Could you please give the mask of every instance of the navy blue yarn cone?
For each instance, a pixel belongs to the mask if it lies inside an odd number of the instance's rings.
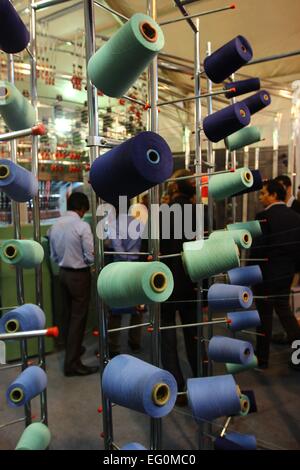
[[[229,82],[224,84],[225,89],[229,90],[230,88],[234,88],[237,90],[235,91],[228,91],[225,93],[225,97],[229,99],[233,97],[239,96],[249,92],[259,90],[260,88],[260,79],[258,78],[252,78],[233,82]]]
[[[126,195],[129,199],[162,182],[166,179],[170,177],[173,171],[173,160],[171,151],[165,140],[157,134],[152,132],[141,132],[136,136],[131,138],[125,142],[109,151],[95,160],[91,167],[90,174],[90,182],[96,194],[105,201],[115,205],[118,203],[118,199],[120,195]]]
[[[262,273],[261,269],[259,265],[249,265],[251,266],[246,266],[232,269],[227,272],[230,284],[234,285],[249,286],[255,285],[263,281]]]
[[[25,304],[17,308],[6,313],[0,320],[0,332],[3,333],[11,332],[26,331],[39,330],[45,328],[45,321],[46,321],[44,312],[40,308],[39,306],[32,304]]]
[[[260,90],[259,92],[247,98],[246,98],[242,101],[239,103],[244,103],[248,108],[251,114],[252,115],[271,104],[271,98],[269,92],[265,90]]]
[[[217,142],[223,139],[229,135],[237,131],[246,126],[250,123],[251,116],[249,111],[246,105],[239,103],[235,103],[223,109],[212,114],[207,116],[203,121],[203,129],[205,134],[207,138],[213,142]]]
[[[251,187],[247,188],[244,189],[244,190],[232,195],[231,197],[235,197],[240,195],[252,192],[259,191],[263,186],[263,180],[261,174],[259,170],[250,170],[252,174],[253,178],[253,184]]]
[[[7,159],[0,159],[0,190],[5,192],[12,200],[19,202],[24,202],[28,201],[35,196],[38,192],[38,182],[34,175],[31,172]]]
[[[228,450],[233,451],[237,451],[246,450],[244,448],[228,439],[228,440],[224,437],[219,436],[219,437],[216,438],[214,442],[214,450],[224,451]]]
[[[25,49],[29,42],[30,36],[28,31],[25,25],[17,12],[12,4],[9,0],[0,0],[0,49],[7,53],[17,53]]]
[[[251,328],[259,326],[261,322],[259,314],[257,310],[246,310],[248,311],[243,311],[231,312],[227,313],[227,318],[232,321],[231,322],[228,326],[231,331],[238,331],[247,328]]]
[[[239,35],[215,51],[209,56],[204,59],[204,68],[207,76],[215,83],[220,83],[230,76],[233,73],[252,59],[253,53],[251,46],[245,37]]]
[[[9,386],[6,392],[6,396],[7,402],[10,407],[19,407],[23,405],[42,392],[47,386],[47,376],[43,369],[37,366],[30,366],[23,371]]]
[[[256,439],[254,435],[242,434],[231,432],[225,435],[226,439],[240,446],[241,447],[245,450],[256,450]]]

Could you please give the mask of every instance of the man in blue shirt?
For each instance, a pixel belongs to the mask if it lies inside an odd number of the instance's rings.
[[[87,318],[90,295],[91,281],[90,266],[94,260],[94,247],[91,229],[87,222],[82,221],[82,217],[89,209],[89,202],[86,195],[77,191],[68,198],[66,214],[58,219],[49,231],[51,257],[60,267],[59,277],[62,293],[64,315],[63,320],[63,335],[66,347],[64,370],[66,376],[83,376],[98,372],[98,367],[89,367],[83,364],[80,358],[85,327]]]

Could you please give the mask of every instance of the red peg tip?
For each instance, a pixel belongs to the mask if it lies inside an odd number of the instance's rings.
[[[233,172],[235,172],[235,170],[236,169],[232,168],[228,171]]]
[[[55,327],[51,327],[47,329],[46,336],[50,336],[57,337],[59,336],[59,331],[58,327],[54,326]]]
[[[236,9],[236,5],[235,4],[231,4],[230,7],[232,9]]]
[[[34,361],[33,360],[29,360],[28,362],[27,360],[27,365],[29,366],[34,364]]]
[[[147,330],[147,332],[152,333],[153,331],[153,327],[148,327]]]
[[[98,330],[94,330],[92,334],[94,335],[92,336],[99,336],[99,331]]]
[[[36,415],[32,415],[31,418],[33,420],[35,420],[37,416]]]
[[[236,92],[236,89],[237,88],[233,87],[228,90],[226,91],[232,92]]]
[[[42,124],[39,124],[37,125],[32,128],[32,134],[35,135],[44,135],[48,132],[47,131],[46,127]]]
[[[104,438],[104,432],[101,432],[100,435],[101,438]]]
[[[231,324],[232,322],[232,320],[231,319],[227,319],[226,322],[227,324]]]
[[[99,406],[97,410],[97,411],[99,414],[103,412],[103,407],[101,406]]]
[[[144,110],[147,110],[151,108],[151,105],[148,103],[147,102],[144,106]]]

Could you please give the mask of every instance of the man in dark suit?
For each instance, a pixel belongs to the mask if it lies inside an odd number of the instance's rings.
[[[295,197],[292,193],[292,183],[290,177],[287,175],[278,175],[274,180],[281,184],[284,188],[285,188],[286,192],[285,202],[287,206],[296,212],[300,214],[300,202]]]
[[[268,261],[259,263],[263,274],[263,283],[254,288],[255,295],[261,297],[256,299],[256,303],[261,319],[261,326],[257,331],[266,335],[257,337],[257,355],[260,368],[268,368],[269,353],[272,330],[272,317],[274,309],[280,320],[290,343],[300,338],[300,328],[289,306],[290,285],[300,259],[300,216],[286,206],[285,202],[286,192],[283,186],[276,181],[270,180],[265,182],[259,197],[264,207],[263,211],[257,214],[256,220],[265,220],[261,224],[263,235],[254,240],[251,251],[251,258],[267,258]]]

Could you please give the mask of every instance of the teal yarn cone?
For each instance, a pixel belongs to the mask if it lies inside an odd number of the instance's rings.
[[[32,240],[7,240],[2,244],[0,254],[2,261],[8,264],[16,265],[22,268],[33,268],[39,265],[43,261],[44,257],[44,250],[42,246],[37,242]]]
[[[98,294],[110,308],[119,307],[129,307],[141,304],[150,304],[156,302],[163,302],[167,300],[172,293],[174,285],[173,277],[171,271],[164,263],[158,262],[127,262],[114,262],[109,264],[102,269],[98,277],[97,286]]]
[[[222,200],[232,195],[244,190],[246,188],[250,188],[253,184],[253,176],[249,168],[244,167],[238,169],[233,172],[226,173],[213,175],[209,180],[209,194],[216,200]]]
[[[112,97],[119,97],[126,93],[146,67],[164,46],[164,36],[162,31],[158,24],[149,16],[140,13],[136,13],[131,17],[129,21],[122,26],[90,59],[88,65],[88,77],[95,86],[105,94]]]
[[[198,240],[199,241],[185,242],[183,245],[182,261],[186,271],[193,282],[196,282],[214,275],[219,274],[230,269],[229,266],[234,266],[238,267],[240,264],[238,247],[231,236],[223,240],[218,239]]]
[[[245,230],[249,231],[253,239],[254,238],[259,236],[263,234],[262,233],[260,222],[257,220],[253,220],[255,221],[240,222],[232,224],[227,225],[227,229],[231,231],[232,230]]]
[[[229,151],[233,151],[252,144],[257,142],[261,140],[261,136],[260,129],[255,126],[249,126],[251,127],[246,127],[230,135],[224,139],[225,146]]]
[[[241,372],[255,368],[258,366],[258,361],[256,356],[254,355],[253,354],[251,361],[247,364],[240,364],[230,363],[226,363],[226,369],[229,374],[237,374]]]
[[[248,414],[250,410],[250,401],[247,395],[241,394],[240,396],[240,400],[241,410],[239,413],[240,416],[244,416],[248,415]]]
[[[38,422],[39,423],[33,423],[26,427],[21,436],[16,446],[15,450],[44,450],[48,448],[50,444],[51,438],[51,434],[47,426],[42,423]]]
[[[224,230],[217,230],[213,232],[212,232],[209,237],[210,240],[223,240],[227,238],[233,238],[233,239],[239,248],[248,249],[251,247],[252,241],[252,237],[249,231],[245,230],[236,230],[232,231]]]
[[[10,131],[15,131],[33,127],[36,122],[36,114],[34,108],[30,103],[15,86],[7,81],[0,81],[0,113]]]

